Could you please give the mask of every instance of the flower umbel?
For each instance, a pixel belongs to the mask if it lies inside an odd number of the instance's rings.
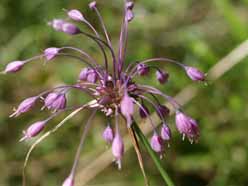
[[[118,52],[115,52],[113,45],[100,12],[97,7],[96,1],[89,3],[89,8],[95,13],[99,20],[103,35],[102,37],[94,26],[87,20],[87,16],[76,9],[67,11],[67,16],[71,19],[54,19],[47,24],[56,31],[64,33],[71,36],[78,35],[83,35],[97,44],[103,56],[103,60],[99,61],[82,49],[70,46],[64,46],[60,48],[52,47],[45,49],[43,53],[39,55],[29,59],[21,61],[15,61],[8,64],[2,72],[3,74],[19,72],[25,66],[37,59],[43,59],[50,61],[55,59],[59,56],[63,56],[69,59],[76,59],[84,65],[74,84],[68,85],[58,86],[22,101],[11,117],[17,117],[24,113],[32,110],[38,100],[42,101],[44,105],[42,108],[46,108],[52,112],[48,118],[34,123],[24,132],[24,136],[21,140],[28,140],[40,134],[51,119],[64,112],[71,110],[76,113],[84,109],[90,109],[92,113],[88,121],[79,146],[70,175],[64,182],[62,186],[73,186],[80,152],[91,122],[97,111],[101,113],[110,121],[102,135],[103,139],[112,145],[112,152],[120,170],[121,166],[121,161],[124,154],[124,143],[118,121],[121,116],[126,122],[125,127],[129,132],[133,130],[132,125],[133,121],[136,121],[135,109],[139,109],[140,118],[148,120],[154,130],[153,136],[150,141],[151,148],[160,155],[165,152],[164,141],[168,142],[171,138],[171,132],[169,126],[165,123],[170,112],[169,108],[161,103],[161,98],[167,100],[176,111],[176,126],[180,134],[187,137],[191,143],[195,141],[199,138],[199,128],[197,122],[193,119],[185,114],[179,104],[170,96],[162,92],[155,87],[137,83],[135,78],[151,75],[155,67],[155,75],[160,84],[164,84],[168,81],[169,73],[165,71],[157,65],[155,66],[151,63],[162,62],[169,63],[177,66],[186,72],[187,76],[194,81],[205,81],[205,74],[193,67],[190,67],[171,59],[159,57],[132,62],[127,66],[125,62],[128,34],[128,26],[134,18],[134,3],[131,1],[125,1],[124,10],[124,16],[121,28],[118,46]],[[93,99],[89,102],[78,106],[72,105],[68,106],[67,101],[68,95],[72,89],[78,90],[83,94],[85,93]],[[153,108],[161,120],[162,125],[160,133],[158,133],[150,113]],[[81,23],[86,25],[90,29],[91,33],[85,32],[77,25]],[[115,120],[116,125],[112,127],[111,120]],[[74,23],[67,21],[69,20],[74,21]],[[109,51],[111,55],[106,55]],[[112,70],[110,64],[112,63]]]

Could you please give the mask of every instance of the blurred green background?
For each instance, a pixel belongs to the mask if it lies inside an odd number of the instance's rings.
[[[175,130],[173,117],[170,121],[173,131],[171,146],[167,151],[163,163],[169,174],[178,186],[248,186],[248,139],[247,135],[248,107],[247,103],[248,97],[248,66],[247,59],[236,66],[215,82],[209,82],[208,86],[196,84],[200,91],[198,95],[184,108],[187,113],[199,121],[201,130],[201,137],[199,143],[192,145],[188,142],[182,140]],[[248,0],[140,0],[136,2],[134,11],[136,17],[130,25],[128,53],[127,58],[128,62],[149,57],[164,56],[178,60],[206,71],[241,43],[248,38]],[[0,76],[0,186],[12,186],[21,185],[21,175],[25,154],[32,141],[27,143],[17,143],[24,129],[31,123],[44,118],[48,116],[49,112],[39,112],[39,108],[16,119],[7,118],[13,108],[22,100],[54,86],[65,83],[69,84],[74,82],[80,72],[81,64],[64,58],[60,58],[43,67],[43,61],[36,61],[28,66],[21,72],[15,75]],[[88,9],[89,0],[24,0],[0,0],[0,66],[1,70],[8,62],[18,59],[25,59],[38,54],[44,49],[51,46],[57,46],[72,45],[83,48],[100,60],[101,56],[94,44],[83,36],[70,37],[62,33],[57,33],[47,26],[47,21],[54,18],[65,17],[63,8],[68,9],[75,8],[80,9],[91,22],[99,29],[95,14]],[[60,185],[69,172],[79,140],[79,130],[82,126],[89,113],[85,112],[71,121],[57,133],[46,140],[35,150],[31,157],[28,168],[28,185],[37,186],[45,185],[50,186]],[[92,180],[88,185],[94,186],[134,186],[143,185],[143,181],[134,150],[130,150],[125,154],[122,171],[117,171],[116,165],[112,164]],[[115,46],[117,45],[122,13],[122,2],[118,0],[98,0],[99,8],[103,16]],[[101,137],[101,133],[106,124],[104,117],[100,114],[95,120],[95,125],[87,140],[85,149],[82,154],[83,164],[88,163],[107,148]],[[140,80],[148,84],[154,85],[173,96],[191,82],[180,69],[170,66],[165,68],[171,72],[171,78],[167,86],[159,86],[154,75]],[[143,148],[146,170],[152,186],[158,186],[165,185],[150,158]],[[70,103],[83,103],[86,98],[77,92],[73,92],[69,95]],[[63,116],[50,122],[49,128],[59,122]],[[81,29],[87,29],[84,25]]]

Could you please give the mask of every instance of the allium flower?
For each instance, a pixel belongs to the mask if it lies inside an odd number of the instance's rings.
[[[134,3],[130,1],[125,1],[124,12],[117,51],[112,47],[117,45],[113,44],[100,12],[97,7],[95,0],[89,4],[90,9],[95,13],[99,20],[103,35],[98,34],[100,33],[87,19],[81,12],[75,9],[68,11],[67,16],[77,23],[72,23],[66,20],[60,19],[55,19],[47,24],[60,34],[67,34],[71,36],[78,35],[83,35],[95,42],[104,58],[99,61],[82,49],[71,46],[64,46],[59,48],[53,47],[45,49],[43,53],[27,60],[10,62],[2,73],[14,73],[21,70],[24,65],[28,65],[32,61],[42,58],[49,61],[59,56],[63,56],[67,58],[69,63],[71,59],[76,59],[84,65],[78,77],[74,84],[55,87],[41,93],[36,96],[25,99],[10,117],[16,117],[23,113],[30,111],[38,100],[43,100],[44,104],[43,108],[47,108],[52,111],[51,115],[45,120],[37,122],[32,125],[25,131],[22,140],[29,139],[38,135],[48,123],[49,120],[55,117],[60,113],[72,110],[72,113],[56,126],[54,132],[66,121],[82,110],[89,109],[92,113],[85,125],[85,129],[82,135],[70,175],[65,181],[63,186],[73,186],[76,171],[79,160],[81,150],[90,127],[92,120],[97,112],[103,113],[109,121],[114,119],[116,123],[114,134],[110,123],[103,133],[103,138],[108,142],[112,142],[112,152],[120,169],[121,162],[124,152],[124,143],[118,127],[118,121],[120,117],[124,118],[126,122],[125,128],[131,133],[136,133],[135,126],[131,124],[137,120],[135,112],[136,108],[139,110],[141,119],[146,117],[154,130],[154,134],[151,139],[151,146],[153,150],[161,155],[164,150],[164,140],[168,140],[172,137],[169,127],[164,123],[171,111],[167,107],[162,105],[161,98],[167,100],[176,111],[176,126],[179,132],[188,138],[192,142],[198,139],[199,135],[199,130],[197,122],[182,112],[179,104],[170,96],[162,92],[153,86],[137,83],[136,78],[141,78],[151,70],[156,69],[156,77],[161,84],[167,83],[169,74],[161,69],[158,64],[152,66],[151,63],[165,62],[173,64],[184,70],[189,77],[194,81],[203,81],[205,77],[203,73],[193,67],[189,67],[174,60],[166,58],[154,58],[136,61],[126,64],[128,29],[129,23],[134,17],[133,9]],[[77,90],[90,96],[91,100],[83,105],[67,105],[67,96],[72,89]],[[161,137],[156,130],[154,122],[146,106],[148,103],[151,108],[155,110],[163,124],[161,130]],[[84,24],[90,29],[90,33],[80,30],[76,24]]]

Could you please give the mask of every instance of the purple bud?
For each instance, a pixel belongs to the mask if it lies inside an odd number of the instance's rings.
[[[26,62],[20,61],[15,61],[10,63],[6,66],[6,67],[4,71],[4,73],[13,73],[17,72],[21,70],[25,63]]]
[[[68,15],[72,20],[79,21],[84,21],[85,20],[83,14],[78,10],[74,9],[69,11],[68,10]]]
[[[132,10],[134,6],[134,2],[130,1],[126,3],[126,7],[127,9],[131,9]]]
[[[107,126],[102,135],[103,139],[108,143],[111,143],[112,142],[114,138],[114,134],[113,129],[109,126]]]
[[[88,73],[89,69],[87,68],[83,68],[80,73],[79,76],[79,80],[83,81],[87,80]]]
[[[149,72],[149,67],[145,64],[141,64],[143,63],[139,64],[138,63],[137,70],[139,75],[143,76],[148,74]]]
[[[61,93],[58,93],[54,92],[49,94],[48,94],[47,98],[46,96],[44,103],[45,102],[44,106],[48,108],[49,110],[53,110],[55,111],[64,109],[66,106],[66,98],[65,94]]]
[[[73,24],[71,23],[64,23],[62,26],[62,30],[63,32],[71,35],[75,35],[80,33],[81,32],[79,28]]]
[[[197,123],[194,119],[190,118],[191,126],[190,130],[188,132],[187,136],[191,143],[193,143],[193,141],[198,140],[198,139],[200,135],[200,133],[199,128]]]
[[[168,81],[169,75],[167,72],[164,72],[160,70],[157,70],[156,72],[156,76],[157,80],[161,83],[159,84],[164,84]]]
[[[139,108],[139,113],[141,118],[147,118],[147,117],[150,113],[147,107],[143,104],[142,103],[142,108]]]
[[[126,92],[121,101],[120,105],[121,109],[121,113],[126,117],[128,126],[130,126],[132,121],[132,116],[134,112],[134,105],[133,101],[131,97],[130,98],[127,92]]]
[[[32,97],[28,98],[22,101],[16,110],[12,115],[9,116],[11,117],[17,117],[23,113],[30,111],[35,104],[35,103],[38,98],[39,97]]]
[[[197,68],[186,66],[185,69],[188,76],[194,81],[204,81],[205,79],[205,74],[197,69]]]
[[[115,158],[118,165],[118,168],[121,169],[121,160],[123,156],[124,152],[124,145],[123,140],[119,133],[120,132],[117,132],[113,140],[112,147],[112,153]]]
[[[43,130],[45,126],[47,121],[40,121],[36,122],[33,124],[29,126],[27,130],[22,133],[24,133],[24,137],[19,141],[22,141],[28,139],[30,139],[36,136]]]
[[[163,124],[161,130],[161,138],[166,141],[170,140],[171,138],[171,131],[169,127],[164,123]]]
[[[162,153],[164,149],[163,145],[163,141],[162,139],[158,134],[154,133],[150,141],[151,146],[154,151],[158,153]]]
[[[74,179],[72,175],[71,175],[67,177],[63,183],[63,185],[61,186],[74,186]]]
[[[90,10],[91,9],[94,9],[96,6],[96,1],[92,1],[89,5]]]
[[[60,19],[55,19],[48,23],[48,25],[49,25],[54,29],[57,31],[64,31],[62,30],[63,24],[66,22],[64,20]]]
[[[129,23],[130,22],[133,20],[134,16],[134,14],[132,10],[131,9],[127,9],[126,15],[126,19]]]
[[[88,82],[92,83],[96,83],[97,79],[97,75],[95,71],[93,69],[89,69],[91,70],[88,70],[87,79]]]
[[[51,47],[52,48],[48,48],[44,50],[44,55],[47,60],[48,61],[49,61],[56,57],[57,53],[58,54],[60,50],[59,48]]]
[[[169,114],[170,112],[169,108],[168,108],[165,106],[160,104],[158,105],[157,106],[157,112],[160,112],[157,114],[161,117],[160,115],[162,115],[163,118],[160,119],[166,118]]]

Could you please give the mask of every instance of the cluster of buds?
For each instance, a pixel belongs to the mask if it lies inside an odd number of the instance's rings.
[[[45,49],[43,53],[27,60],[10,62],[2,72],[3,74],[16,73],[29,63],[41,58],[51,62],[59,56],[76,59],[86,65],[79,74],[75,84],[59,86],[43,92],[35,96],[28,98],[21,102],[11,117],[17,117],[31,110],[39,99],[44,103],[43,109],[46,108],[52,112],[51,116],[44,120],[39,121],[29,126],[21,140],[28,140],[36,136],[41,133],[50,120],[60,113],[70,110],[74,111],[79,108],[92,110],[92,114],[89,119],[86,126],[90,124],[97,111],[103,113],[109,121],[115,119],[115,127],[110,122],[102,134],[103,139],[108,143],[112,145],[112,153],[115,158],[119,168],[121,168],[121,162],[124,152],[124,145],[118,125],[119,118],[122,117],[126,120],[126,128],[129,129],[136,118],[134,118],[135,106],[139,109],[140,118],[148,120],[154,130],[153,135],[150,141],[151,148],[161,156],[166,148],[165,143],[169,144],[171,137],[171,131],[166,121],[171,110],[161,103],[159,97],[166,100],[173,106],[176,111],[176,127],[181,135],[188,138],[192,143],[198,139],[199,135],[199,128],[197,122],[193,119],[185,114],[179,104],[170,96],[162,92],[158,89],[152,86],[136,83],[135,79],[139,76],[141,77],[150,75],[155,68],[155,76],[160,84],[166,84],[169,77],[169,73],[156,66],[150,64],[154,62],[163,62],[176,65],[183,70],[190,79],[194,81],[205,81],[205,74],[197,69],[167,58],[154,58],[133,62],[128,65],[125,64],[125,60],[128,35],[128,27],[130,23],[134,18],[133,7],[134,9],[134,3],[130,1],[125,1],[124,16],[121,29],[118,52],[116,55],[113,45],[95,1],[89,3],[89,8],[94,11],[99,19],[104,35],[104,39],[95,28],[80,11],[75,9],[67,11],[67,15],[72,22],[62,19],[55,19],[47,23],[56,31],[61,32],[71,35],[83,35],[95,42],[103,55],[103,65],[84,50],[70,46],[65,46],[60,48],[52,47]],[[89,102],[79,106],[67,106],[67,95],[73,88],[90,96],[93,99]],[[73,186],[75,174],[78,163],[79,155],[77,154],[70,174],[62,186]],[[161,120],[161,130],[159,133],[150,114],[153,108]],[[84,32],[75,24],[82,23],[89,27],[92,33]],[[89,130],[84,130],[78,152],[81,150],[86,134]],[[111,61],[113,69],[108,68]],[[111,57],[106,54],[108,50],[111,54]]]

